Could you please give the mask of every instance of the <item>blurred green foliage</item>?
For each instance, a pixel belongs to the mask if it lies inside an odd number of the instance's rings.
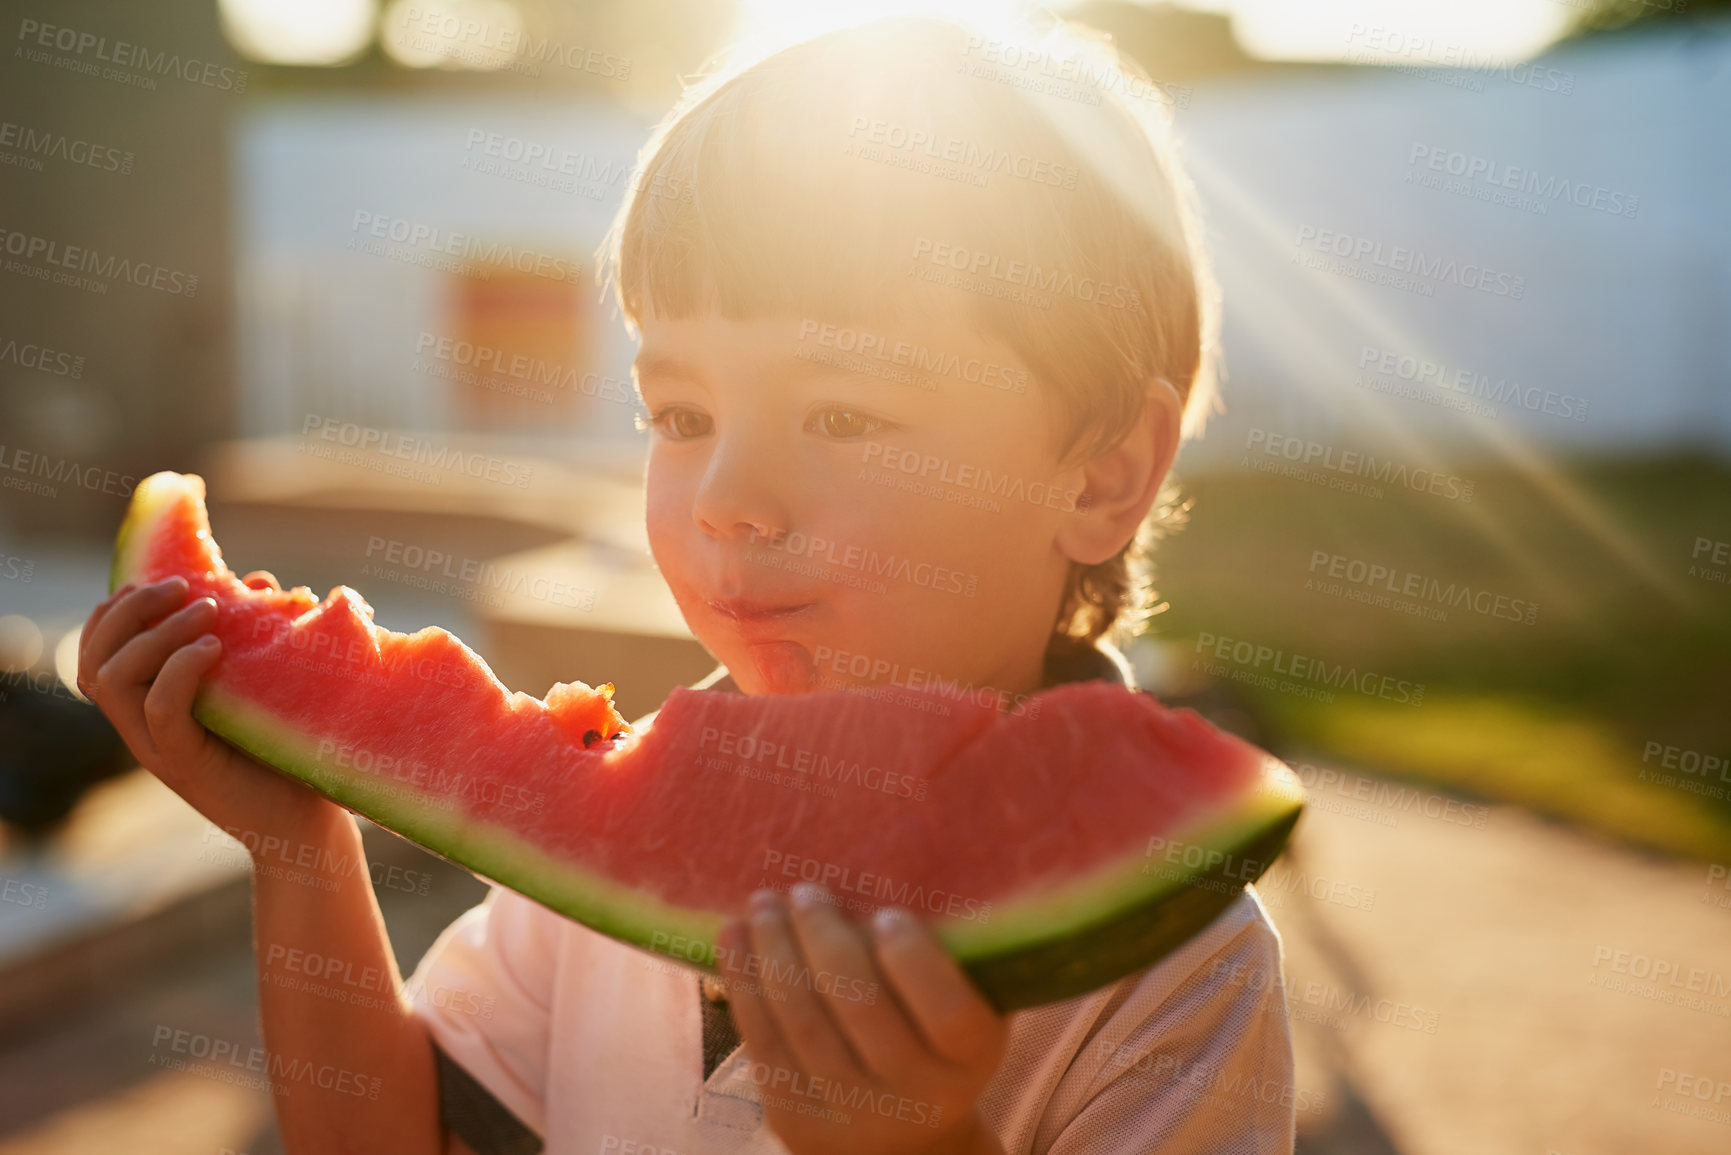
[[[1731,758],[1731,587],[1706,576],[1724,569],[1692,556],[1699,540],[1731,542],[1731,467],[1705,459],[1579,463],[1556,475],[1461,466],[1477,484],[1471,504],[1390,489],[1381,500],[1248,473],[1203,478],[1185,487],[1194,500],[1189,524],[1161,546],[1159,590],[1170,605],[1151,628],[1189,668],[1201,633],[1241,639],[1426,685],[1419,708],[1347,691],[1330,703],[1232,682],[1262,723],[1265,744],[1286,756],[1312,755],[1375,772],[1407,776],[1525,805],[1651,847],[1702,857],[1731,852],[1731,781],[1661,769],[1649,743]],[[1532,626],[1454,606],[1440,622],[1317,589],[1318,555],[1338,555],[1539,604]],[[1666,773],[1721,794],[1717,798],[1653,780]]]

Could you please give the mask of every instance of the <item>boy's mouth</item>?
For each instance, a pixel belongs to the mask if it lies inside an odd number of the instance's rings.
[[[745,626],[778,624],[788,620],[816,604],[815,602],[771,602],[742,598],[719,598],[706,600],[709,607],[721,616]]]

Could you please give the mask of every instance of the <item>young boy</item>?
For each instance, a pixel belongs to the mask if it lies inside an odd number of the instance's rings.
[[[1097,678],[1129,684],[1125,663],[1105,637],[1139,609],[1143,562],[1174,453],[1212,402],[1213,308],[1186,187],[1166,144],[1156,93],[1097,45],[1054,30],[1038,52],[945,22],[901,19],[833,33],[708,79],[673,112],[649,145],[609,245],[620,304],[643,338],[636,371],[650,430],[646,511],[653,555],[693,631],[722,663],[709,688],[754,694],[836,689],[878,694],[935,678],[1024,711],[1043,685]],[[404,990],[364,873],[315,890],[259,874],[254,878],[264,1031],[269,1052],[358,1076],[278,1090],[278,1116],[290,1151],[727,1153],[921,1153],[1290,1152],[1293,1142],[1292,1056],[1277,934],[1250,891],[1168,960],[1084,997],[999,1017],[911,914],[891,911],[858,926],[818,888],[766,886],[722,935],[723,981],[711,980],[601,936],[501,887],[445,930]],[[221,657],[207,631],[214,609],[174,582],[116,594],[85,628],[80,678],[144,763],[215,822],[362,859],[348,814],[214,740],[188,714],[200,675]],[[274,983],[264,971],[286,945],[377,975],[388,1008],[363,1010]]]

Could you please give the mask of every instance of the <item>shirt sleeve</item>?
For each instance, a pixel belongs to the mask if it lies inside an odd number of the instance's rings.
[[[1305,1095],[1294,1086],[1294,1062],[1283,977],[1281,940],[1254,899],[1253,912],[1224,943],[1172,987],[1155,970],[1078,1056],[1072,1073],[1086,1073],[1081,1106],[1043,1150],[1052,1155],[1291,1155],[1295,1141],[1295,1113]],[[1140,1013],[1136,1004],[1151,993],[1158,999],[1151,1014]]]
[[[559,917],[508,889],[494,887],[480,904],[461,915],[441,933],[406,984],[415,1014],[427,1024],[435,1044],[534,1132],[545,1135],[545,1107],[553,980],[557,969]]]

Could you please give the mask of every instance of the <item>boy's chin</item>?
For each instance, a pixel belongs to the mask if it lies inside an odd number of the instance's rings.
[[[799,694],[817,689],[815,663],[809,651],[801,644],[789,640],[748,644],[747,656],[758,692],[769,694]]]

